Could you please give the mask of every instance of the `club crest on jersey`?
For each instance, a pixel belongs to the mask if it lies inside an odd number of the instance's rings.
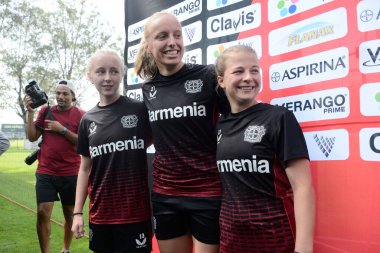
[[[152,86],[149,93],[149,98],[147,99],[151,100],[156,98],[157,91],[155,87],[156,86]]]
[[[187,80],[184,85],[185,89],[186,89],[186,93],[197,93],[202,91],[203,81],[199,79],[197,80]]]
[[[89,127],[89,133],[88,137],[89,137],[96,133],[96,130],[97,126],[95,122],[92,122]]]
[[[128,116],[123,116],[121,119],[121,123],[124,129],[125,128],[132,128],[137,126],[138,118],[136,115],[126,115]]]
[[[266,131],[266,130],[264,126],[248,126],[244,133],[244,141],[252,143],[256,143],[261,142],[263,136],[265,135]]]
[[[219,129],[217,135],[217,144],[219,144],[222,136],[221,129]]]

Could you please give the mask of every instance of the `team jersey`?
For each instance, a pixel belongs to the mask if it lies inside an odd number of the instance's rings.
[[[142,88],[144,101],[148,109],[150,123],[152,128],[154,144],[156,150],[153,161],[153,191],[165,195],[198,197],[221,196],[221,185],[215,162],[216,143],[215,138],[215,126],[218,115],[218,96],[215,90],[216,84],[215,70],[213,66],[185,64],[178,72],[171,76],[163,76],[159,74],[144,83]]]
[[[221,232],[220,253],[227,253],[282,252],[293,252],[295,240],[295,221],[292,189],[285,171],[287,161],[298,158],[308,158],[307,146],[301,129],[293,113],[282,107],[260,103],[239,113],[221,116],[217,126],[217,166],[221,177],[223,189],[223,195],[220,219]]]
[[[59,133],[45,130],[47,127],[47,122],[44,120],[54,120],[59,122],[63,126],[74,133],[78,132],[80,121],[85,112],[78,107],[72,106],[69,110],[63,111],[58,110],[57,105],[55,105],[50,107],[51,114],[54,118],[50,118],[49,114],[46,111],[48,107],[46,106],[41,109],[35,122],[34,123],[42,132],[42,142],[38,156],[38,162],[37,173],[50,175],[53,176],[73,176],[78,174],[80,163],[80,157],[76,152],[76,146],[72,143],[64,136]]]
[[[104,107],[96,106],[85,114],[80,125],[77,150],[79,154],[90,157],[93,163],[89,178],[88,194],[90,201],[89,211],[90,215],[90,222],[96,224],[124,224],[144,221],[150,219],[150,200],[148,186],[146,151],[150,136],[150,128],[144,103],[125,97],[121,97],[117,101]]]

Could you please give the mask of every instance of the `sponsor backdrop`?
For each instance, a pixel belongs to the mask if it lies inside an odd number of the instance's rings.
[[[126,21],[125,25],[127,36],[125,51],[125,62],[128,68],[125,84],[128,96],[141,100],[141,81],[132,69],[146,18],[156,11],[165,9],[175,14],[182,23],[186,52],[183,60],[188,63],[211,64],[225,48],[232,45],[241,44],[249,45],[257,51],[261,61],[263,86],[259,97],[261,101],[283,106],[294,112],[304,131],[311,158],[313,179],[316,192],[316,220],[315,253],[336,253],[340,252],[367,253],[380,252],[380,34],[380,0],[349,1],[343,0],[277,0],[259,1],[237,0],[187,0],[183,1],[157,0],[125,0]]]

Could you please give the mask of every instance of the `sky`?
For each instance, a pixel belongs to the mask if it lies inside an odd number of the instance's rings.
[[[109,22],[111,26],[115,27],[115,32],[120,35],[122,35],[122,37],[125,41],[124,20],[124,0],[88,0],[90,4],[98,6],[98,10],[100,14],[105,21]],[[23,123],[20,117],[16,115],[17,114],[13,111],[1,110],[0,111],[0,124],[21,124]],[[88,110],[94,106],[94,101],[96,104],[97,93],[95,89],[90,89],[89,94],[91,94],[91,99],[82,102],[81,106],[84,110]],[[45,1],[47,0],[40,0]]]

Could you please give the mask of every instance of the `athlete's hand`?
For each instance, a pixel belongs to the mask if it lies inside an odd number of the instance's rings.
[[[84,236],[85,231],[84,228],[84,223],[83,216],[81,215],[75,215],[73,218],[73,222],[72,227],[71,229],[75,238],[78,239]]]

